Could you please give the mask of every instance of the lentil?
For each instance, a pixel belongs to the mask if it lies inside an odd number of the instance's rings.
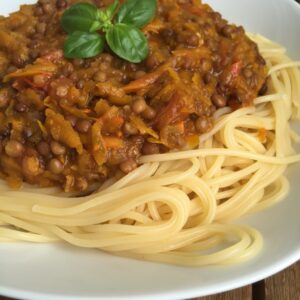
[[[156,115],[156,111],[152,108],[150,107],[146,107],[146,108],[143,112],[143,114],[144,118],[150,120],[154,119]]]
[[[212,99],[213,104],[217,107],[220,108],[225,107],[226,105],[226,99],[222,96],[218,94],[213,94],[211,99]]]
[[[59,143],[55,141],[52,141],[50,145],[51,150],[54,155],[64,155],[66,152],[66,147]]]
[[[203,118],[201,117],[196,120],[195,125],[197,132],[201,134],[208,132],[212,127],[212,122],[207,118],[203,117]]]
[[[247,78],[251,78],[253,76],[253,72],[250,70],[252,69],[246,68],[243,70],[243,75]]]
[[[102,72],[103,71],[98,71],[94,76],[94,80],[98,82],[105,82],[107,80],[107,76],[106,73]]]
[[[50,154],[50,147],[48,143],[44,141],[43,141],[39,143],[37,147],[38,152],[42,155],[46,157]]]
[[[7,107],[7,106],[9,102],[9,93],[7,89],[0,89],[0,108],[4,108]]]
[[[91,125],[90,121],[84,120],[80,120],[82,121],[78,121],[76,124],[76,130],[81,133],[87,133],[89,130],[91,126]]]
[[[138,130],[131,124],[132,123],[126,122],[123,127],[123,130],[126,135],[136,135],[138,132]]]
[[[83,191],[87,190],[88,186],[88,181],[83,177],[78,178],[76,179],[76,183],[75,184],[78,191]]]
[[[147,142],[143,145],[142,152],[145,155],[149,155],[158,154],[160,152],[159,149],[159,145],[157,144],[149,143]]]
[[[139,98],[139,99],[133,102],[132,107],[133,112],[136,112],[134,113],[139,114],[143,112],[147,109],[147,105],[144,99],[143,98]]]
[[[67,0],[57,0],[56,2],[56,6],[58,9],[62,9],[67,7],[68,5],[68,4]]]
[[[66,120],[70,122],[70,124],[74,127],[75,126],[77,122],[77,118],[75,116],[71,115],[67,115],[65,118]]]
[[[19,142],[15,140],[9,140],[5,147],[5,151],[8,156],[15,158],[19,157],[23,154],[24,150],[25,150],[23,145]]]
[[[29,156],[25,156],[22,161],[22,169],[23,171],[26,175],[35,176],[39,175],[40,171],[40,163],[38,158],[37,157]]]
[[[48,165],[48,170],[53,173],[57,175],[61,174],[63,172],[64,168],[62,163],[58,159],[54,158],[55,159],[51,159]]]
[[[14,108],[17,112],[22,113],[26,112],[30,109],[26,106],[27,105],[21,102],[17,103],[14,107]]]
[[[137,168],[137,164],[136,161],[132,159],[129,159],[124,162],[120,164],[120,170],[126,174],[130,173],[131,172]]]

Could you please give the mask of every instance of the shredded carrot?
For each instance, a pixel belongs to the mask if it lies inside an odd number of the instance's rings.
[[[41,101],[41,98],[38,93],[34,90],[30,88],[27,89],[23,91],[23,92],[25,96],[25,101],[28,106],[34,105],[33,106],[38,110],[40,110],[44,109],[44,103],[42,99]]]
[[[15,100],[14,99],[10,99],[12,100],[9,102],[9,104],[5,110],[5,115],[8,117],[12,115],[13,115],[14,109],[13,109],[15,104]]]
[[[25,126],[24,121],[25,120],[14,118],[9,118],[9,122],[12,124],[12,128],[14,131],[21,132],[23,131]]]
[[[105,122],[103,126],[103,129],[105,132],[114,133],[120,130],[124,123],[124,118],[120,116],[116,115],[118,116],[114,116],[111,118],[105,118]]]
[[[123,88],[124,92],[127,93],[132,93],[147,88],[156,82],[166,70],[168,66],[164,66],[157,69],[157,70],[151,73],[149,73],[138,79],[129,83],[129,84],[124,87]]]
[[[150,137],[149,139],[148,137],[147,141],[150,143],[164,145],[164,143],[160,140],[156,139]]]
[[[131,115],[130,118],[130,120],[133,126],[139,130],[141,134],[147,134],[151,136],[156,139],[160,138],[159,137],[157,133],[151,128],[147,126],[141,118],[135,115]]]
[[[146,34],[149,33],[159,33],[165,26],[163,22],[160,19],[156,18],[152,21],[152,22],[145,26],[142,31]]]
[[[207,48],[203,47],[201,47],[194,49],[184,48],[175,50],[172,52],[174,56],[179,57],[183,57],[200,58],[200,59],[203,58],[208,57],[210,54],[209,50]]]
[[[72,115],[82,119],[91,120],[95,120],[95,118],[88,116],[88,112],[89,114],[91,111],[91,109],[79,109],[74,106],[71,106],[61,102],[59,104],[63,110],[67,112]]]
[[[184,99],[179,92],[176,92],[172,97],[167,105],[161,110],[156,119],[156,123],[157,125],[160,129],[166,126],[182,119],[185,114],[181,111],[185,105],[183,104],[185,104],[183,100]]]
[[[101,132],[102,130],[103,125],[103,121],[102,119],[98,119],[94,124],[92,127],[91,132],[91,133],[92,153],[95,160],[99,166],[103,165],[106,162],[107,158],[107,151],[103,137]]]
[[[106,100],[102,99],[100,99],[96,104],[94,110],[97,114],[99,116],[101,116],[105,114],[110,108],[110,106]]]
[[[125,145],[123,140],[119,138],[115,137],[103,137],[104,143],[106,148],[111,149],[119,149],[124,148]]]
[[[90,153],[88,151],[84,150],[83,151],[81,155],[78,155],[78,172],[82,175],[87,174],[90,170],[92,166],[93,162],[92,161],[92,157]]]
[[[55,102],[53,101],[52,100],[48,95],[43,101],[45,107],[49,108],[55,111],[58,109],[58,108]]]
[[[48,132],[46,128],[42,123],[40,120],[38,120],[36,121],[41,131],[44,138],[46,138],[48,136]]]
[[[192,135],[190,136],[189,136],[186,138],[187,144],[189,148],[190,149],[194,149],[199,146],[199,135]]]
[[[47,82],[47,81],[51,76],[51,74],[49,73],[43,73],[43,74],[41,73],[40,75],[44,75],[45,79],[46,78],[45,82],[47,83],[41,84],[37,84],[33,82],[34,81],[28,78],[24,77],[23,80],[25,82],[30,86],[37,89],[45,88],[46,89],[48,85]]]
[[[258,131],[258,136],[259,140],[263,143],[265,143],[267,139],[267,132],[265,128],[260,128]]]
[[[79,154],[81,154],[83,150],[83,146],[78,133],[74,130],[70,122],[64,119],[64,118],[61,114],[57,113],[50,109],[46,109],[46,127],[51,134],[54,139],[61,142],[65,144],[71,148],[75,148]]]
[[[121,88],[115,86],[111,83],[108,82],[104,83],[99,83],[95,85],[98,89],[97,94],[102,97],[106,97],[109,98],[109,99],[112,104],[119,105],[125,105],[131,103],[132,99],[132,97],[125,94],[124,90]]]
[[[178,130],[179,133],[183,134],[185,132],[185,128],[184,123],[182,120],[181,122],[179,122],[175,124],[174,123],[174,127]]]
[[[23,69],[19,69],[16,71],[9,74],[4,77],[3,82],[7,82],[11,80],[12,79],[23,77],[30,77],[35,75],[42,74],[46,75],[50,77],[51,75],[57,71],[57,66],[49,62],[45,62],[42,64],[38,64],[28,65],[24,68]]]
[[[199,86],[201,82],[201,78],[199,73],[195,73],[192,78],[192,80],[194,84]]]
[[[72,187],[74,186],[75,181],[75,177],[72,175],[68,175],[67,174],[65,183],[64,187],[64,191],[67,193],[72,191]]]

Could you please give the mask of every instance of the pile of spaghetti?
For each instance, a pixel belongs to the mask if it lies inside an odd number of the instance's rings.
[[[198,266],[214,264],[240,262],[256,255],[262,247],[263,241],[261,234],[250,227],[233,224],[237,218],[267,208],[285,198],[289,191],[289,183],[284,174],[289,164],[299,161],[300,156],[295,154],[292,144],[299,141],[299,137],[291,128],[290,120],[300,118],[300,83],[299,62],[294,62],[287,57],[284,48],[260,36],[249,35],[257,44],[267,63],[269,75],[269,93],[255,100],[255,106],[232,111],[228,107],[217,110],[214,116],[215,125],[212,131],[200,137],[200,149],[140,157],[141,166],[121,179],[109,179],[96,193],[80,198],[71,195],[61,194],[56,188],[38,189],[27,186],[20,191],[11,191],[4,182],[1,183],[0,202],[0,242],[23,241],[42,243],[65,241],[78,247],[95,248],[118,255],[153,261],[189,266]]]

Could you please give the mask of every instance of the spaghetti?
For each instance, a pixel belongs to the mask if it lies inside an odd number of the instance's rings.
[[[62,194],[56,189],[37,189],[26,187],[20,191],[12,191],[1,181],[0,208],[0,242],[23,241],[41,243],[64,241],[79,247],[96,248],[118,255],[159,262],[188,266],[199,266],[215,264],[236,263],[253,258],[263,247],[263,238],[259,232],[250,227],[234,224],[237,218],[269,207],[285,198],[289,191],[289,183],[284,174],[289,164],[300,161],[300,155],[296,155],[291,144],[300,141],[299,137],[290,127],[290,120],[300,118],[300,74],[298,68],[300,64],[289,59],[284,48],[258,35],[249,35],[258,45],[263,56],[267,62],[269,73],[269,94],[256,99],[254,107],[247,107],[234,111],[224,107],[215,113],[215,126],[212,131],[200,137],[200,149],[147,156],[140,158],[140,167],[119,180],[109,179],[96,193],[83,197]]]

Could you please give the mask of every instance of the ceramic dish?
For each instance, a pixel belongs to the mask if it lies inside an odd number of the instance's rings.
[[[76,249],[68,246],[58,245],[6,244],[0,246],[0,294],[21,299],[70,299],[74,300],[93,299],[184,299],[218,293],[250,284],[280,271],[300,259],[300,220],[299,216],[300,206],[299,196],[300,188],[298,181],[299,175],[299,165],[290,168],[288,174],[291,181],[292,189],[286,201],[264,212],[239,220],[240,223],[251,225],[261,231],[264,237],[264,249],[256,258],[246,263],[232,266],[220,266],[201,268],[186,268],[136,261],[107,255],[95,250]],[[292,58],[300,58],[300,42],[298,28],[300,28],[300,6],[292,0],[251,0],[207,0],[214,8],[222,13],[224,17],[233,22],[244,25],[248,31],[260,33],[286,46]],[[14,0],[0,2],[0,13],[5,14],[18,9],[18,5],[24,3],[32,3],[36,1]]]

